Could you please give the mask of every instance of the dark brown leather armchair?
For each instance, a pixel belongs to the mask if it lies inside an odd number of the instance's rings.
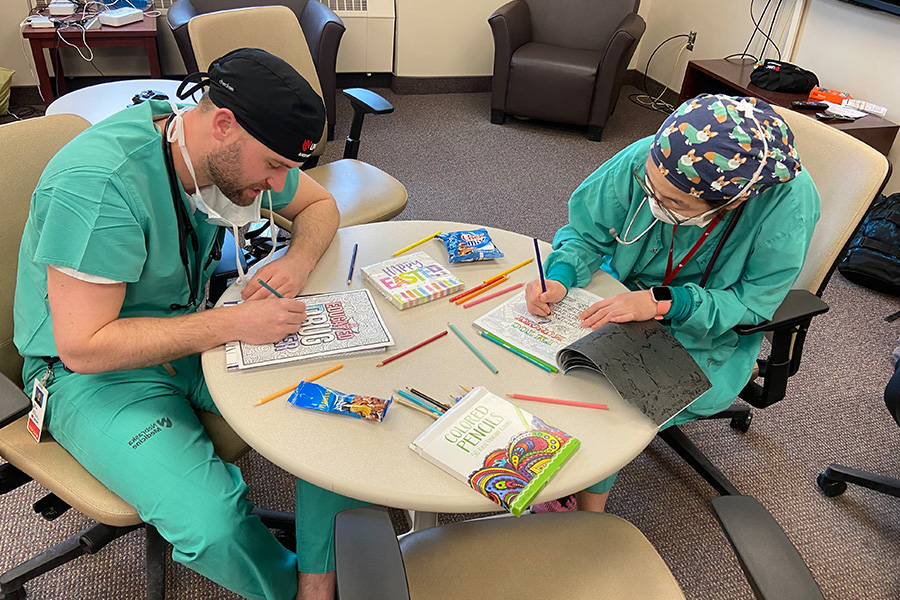
[[[342,20],[327,6],[316,0],[178,0],[169,8],[166,21],[173,32],[182,58],[189,74],[198,70],[188,32],[187,23],[194,16],[210,12],[256,6],[284,5],[291,9],[296,15],[299,21],[316,69],[322,90],[328,125],[328,140],[333,140],[336,115],[335,97],[336,83],[336,60],[339,44],[345,30]]]
[[[646,26],[644,21],[637,13],[640,0],[514,0],[499,8],[488,20],[494,37],[495,51],[491,106],[491,123],[502,124],[507,114],[588,127],[588,139],[599,142],[604,127],[615,106],[626,69]]]

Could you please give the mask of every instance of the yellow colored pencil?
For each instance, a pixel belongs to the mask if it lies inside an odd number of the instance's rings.
[[[392,256],[397,256],[411,249],[428,241],[432,239],[441,233],[441,231],[437,231],[437,232],[411,244],[393,253]]]
[[[528,264],[534,260],[533,258],[530,258],[504,271],[485,281],[486,283],[498,277],[507,275],[513,271],[518,269]]]
[[[314,381],[343,367],[342,363],[334,366],[293,385],[283,389],[261,399],[254,404],[256,406],[264,404],[296,389],[301,383]]]

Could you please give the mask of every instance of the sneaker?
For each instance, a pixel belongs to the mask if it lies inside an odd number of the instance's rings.
[[[568,496],[555,500],[533,505],[530,509],[531,513],[568,512],[577,510],[577,503],[574,495],[568,495]]]

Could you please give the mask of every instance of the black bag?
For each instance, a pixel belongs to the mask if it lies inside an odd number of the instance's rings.
[[[900,192],[886,197],[881,196],[864,219],[852,238],[847,256],[840,263],[838,269],[843,276],[851,281],[881,292],[900,296]]]
[[[780,92],[793,93],[808,93],[819,83],[816,75],[810,71],[801,68],[796,65],[767,58],[764,63],[753,70],[750,76],[751,83],[763,89]]]

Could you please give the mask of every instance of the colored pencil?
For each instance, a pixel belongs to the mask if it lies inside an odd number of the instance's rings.
[[[358,243],[355,243],[352,254],[348,276],[347,282],[348,287],[351,283],[352,278],[357,254],[358,247]]]
[[[480,298],[466,302],[463,305],[464,308],[468,308],[476,305],[482,302],[495,298],[508,292],[522,287],[523,283],[519,283],[514,285]]]
[[[431,411],[439,416],[443,414],[443,411],[442,411],[420,399],[401,389],[397,389],[396,392],[398,394],[409,401],[419,406],[424,409]]]
[[[411,249],[432,239],[441,233],[441,231],[438,231],[433,234],[411,244],[393,253],[392,256],[397,256]]]
[[[480,332],[485,336],[494,340],[507,347],[511,350],[519,354],[524,358],[530,359],[533,361],[542,365],[551,372],[555,373],[559,372],[558,368],[554,365],[543,360],[515,346],[493,334],[486,332]]]
[[[470,350],[495,374],[498,373],[498,369],[460,332],[454,325],[448,323],[449,327]]]
[[[387,358],[376,365],[376,367],[380,367],[417,349],[447,334],[447,330],[445,330],[417,344],[392,356]]]
[[[456,300],[455,303],[459,305],[488,290],[508,280],[507,276],[501,276],[500,278],[493,282],[489,284],[482,286],[484,287],[479,286],[479,289],[470,291],[470,293]]]
[[[423,408],[417,405],[403,399],[398,395],[393,398],[393,402],[394,401],[409,408],[413,409],[429,416],[434,419],[440,418],[438,414],[428,409]]]
[[[432,404],[437,408],[442,411],[449,410],[450,407],[428,396],[422,392],[410,387],[408,389],[411,393]]]
[[[279,298],[284,298],[284,296],[266,283],[261,279],[256,280],[265,288],[273,294]]]
[[[495,277],[485,281],[485,283],[492,281],[498,277],[501,276],[507,275],[511,272],[528,264],[534,260],[532,257],[500,273]]]
[[[455,301],[474,292],[482,289],[489,284],[501,279],[503,276],[502,274],[493,277],[487,280],[481,284],[475,287],[468,290],[465,290],[449,298],[451,302]]]
[[[263,398],[254,404],[256,406],[264,404],[296,389],[301,383],[314,381],[343,367],[343,364],[341,363],[314,375],[299,382]]]
[[[506,349],[531,363],[548,372],[552,372],[551,367],[542,361],[537,360],[526,353],[508,344],[486,332],[483,331],[479,333],[490,341]]]
[[[459,386],[464,392],[469,393],[472,389],[473,388],[460,385]]]
[[[533,238],[535,252],[539,274],[540,280],[541,282],[542,292],[546,292],[546,287],[545,278],[543,270],[539,247],[539,243],[537,238]]]
[[[516,399],[565,405],[601,409],[608,409],[608,405],[558,399],[518,394],[505,394],[509,397]]]

